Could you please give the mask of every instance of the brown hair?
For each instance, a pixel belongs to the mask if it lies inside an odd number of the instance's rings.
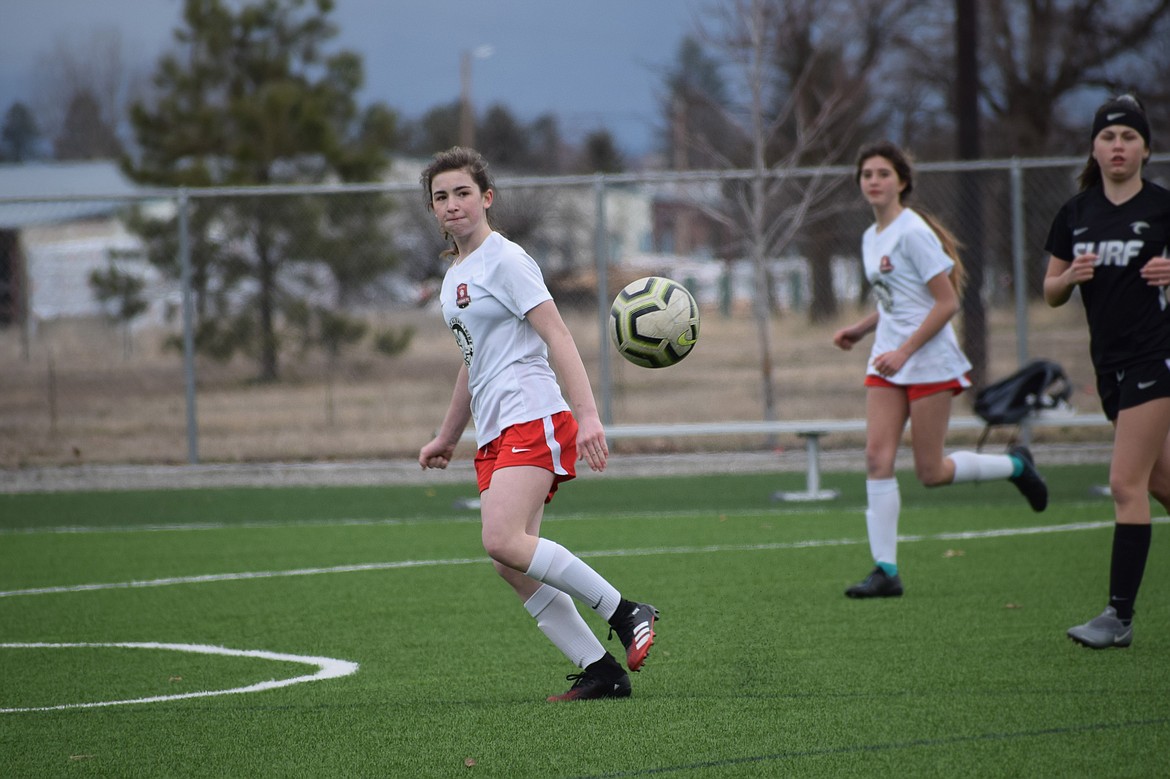
[[[888,141],[881,141],[862,148],[857,159],[855,175],[855,182],[859,184],[863,165],[868,160],[874,157],[882,157],[891,163],[899,179],[905,186],[899,194],[899,203],[907,207],[906,201],[913,189],[913,169],[910,155],[895,144]],[[950,280],[957,293],[961,295],[964,278],[963,264],[960,253],[962,245],[951,231],[935,215],[915,205],[914,210],[927,224],[938,237],[945,253],[955,262],[950,275]]]
[[[421,173],[420,178],[426,197],[427,207],[431,208],[432,192],[431,185],[434,177],[445,172],[461,170],[466,171],[479,188],[482,193],[494,188],[488,169],[488,162],[475,150],[467,147],[455,146],[433,155],[431,163]],[[458,249],[452,240],[452,245],[442,252],[441,257],[458,257]],[[491,226],[490,212],[484,214]],[[450,236],[444,232],[444,240],[451,240]]]

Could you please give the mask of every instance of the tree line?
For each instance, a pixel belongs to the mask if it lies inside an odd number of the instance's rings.
[[[799,186],[782,174],[788,169],[849,164],[862,143],[884,136],[910,148],[920,160],[1087,153],[1086,117],[1105,94],[1134,89],[1144,97],[1156,127],[1170,117],[1164,74],[1170,67],[1170,0],[711,0],[661,75],[657,166],[682,170],[751,170],[758,174],[746,183],[726,184],[720,202],[694,204],[714,226],[716,257],[750,257],[758,268],[760,289],[771,289],[765,259],[797,246],[810,263],[813,319],[836,314],[828,259],[817,254],[847,193],[835,181],[804,178]],[[364,75],[361,55],[334,47],[333,0],[184,0],[182,23],[147,79],[126,75],[113,42],[105,39],[87,59],[71,51],[54,51],[41,89],[47,132],[27,104],[9,106],[0,129],[0,155],[4,160],[117,158],[130,178],[143,184],[186,187],[375,181],[397,155],[425,156],[459,142],[464,105],[455,99],[411,121],[383,102],[358,103]],[[336,350],[365,334],[341,312],[398,262],[392,248],[392,205],[386,198],[220,199],[195,203],[190,228],[200,352],[224,359],[243,352],[256,360],[262,380],[278,378],[280,354],[311,345]],[[595,130],[577,148],[566,143],[554,114],[522,123],[503,104],[473,116],[476,145],[496,166],[511,173],[618,172],[631,164],[608,131]],[[175,219],[136,213],[130,223],[143,238],[149,261],[177,278]],[[107,295],[125,297],[135,286],[107,273],[93,283]],[[767,378],[770,303],[762,296],[757,313]],[[404,333],[382,333],[380,342],[402,344]],[[965,70],[963,52],[976,53]]]

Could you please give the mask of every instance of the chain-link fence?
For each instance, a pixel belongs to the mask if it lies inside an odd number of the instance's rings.
[[[0,200],[0,465],[337,460],[413,456],[441,421],[461,356],[438,312],[435,296],[444,266],[443,247],[416,180],[422,163],[397,162],[398,181],[380,185],[114,192]],[[766,415],[765,386],[774,392],[774,418],[848,419],[863,416],[862,376],[868,344],[846,354],[831,347],[832,332],[870,311],[858,261],[860,236],[873,217],[853,184],[853,168],[787,171],[769,178],[768,226],[780,237],[763,259],[768,279],[762,287],[746,217],[752,203],[751,172],[662,173],[499,179],[492,221],[536,258],[583,354],[607,425],[759,421]],[[958,327],[993,381],[1034,356],[1062,363],[1075,385],[1074,404],[1081,411],[1097,411],[1083,313],[1077,303],[1052,311],[1041,302],[1045,235],[1059,205],[1072,195],[1083,158],[920,164],[913,198],[950,226],[963,243],[968,274],[983,294]],[[701,304],[701,338],[691,356],[672,368],[651,371],[625,363],[611,347],[604,327],[610,299],[625,282],[653,273],[684,281]],[[666,435],[615,444],[615,448],[669,450],[776,445],[760,437],[693,440]],[[1146,176],[1163,184],[1170,176],[1170,155],[1152,160]],[[1102,435],[1090,431],[1048,430],[1047,436]],[[803,199],[816,183],[822,193],[813,202]]]

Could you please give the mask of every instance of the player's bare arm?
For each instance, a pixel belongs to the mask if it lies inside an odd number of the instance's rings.
[[[1050,307],[1058,307],[1064,305],[1071,297],[1075,287],[1093,278],[1097,254],[1084,254],[1078,256],[1071,262],[1050,255],[1043,288],[1045,300]]]
[[[419,463],[424,470],[430,468],[445,469],[453,457],[455,449],[471,417],[470,403],[471,399],[468,381],[468,369],[466,364],[461,364],[456,380],[451,401],[435,438],[423,446],[419,455]]]
[[[548,347],[550,358],[565,387],[574,416],[578,424],[578,452],[581,459],[585,460],[592,470],[603,471],[608,457],[608,447],[589,379],[572,335],[552,300],[546,300],[526,313],[526,317]]]
[[[866,336],[875,330],[879,319],[879,314],[875,311],[853,325],[839,330],[833,335],[833,342],[840,350],[849,351]]]

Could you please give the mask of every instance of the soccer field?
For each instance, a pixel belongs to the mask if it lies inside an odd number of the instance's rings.
[[[827,474],[824,485],[842,491],[839,500],[815,504],[773,503],[774,491],[803,489],[802,474],[581,480],[565,487],[547,510],[544,534],[579,553],[628,595],[660,608],[657,642],[629,700],[551,704],[544,697],[567,689],[572,668],[547,641],[481,552],[477,512],[458,507],[473,485],[188,490],[0,495],[0,776],[742,777],[751,776],[1166,776],[1170,750],[1170,575],[1166,524],[1157,524],[1130,649],[1095,652],[1073,645],[1063,632],[1102,610],[1106,597],[1113,504],[1089,489],[1106,479],[1106,465],[1046,468],[1053,499],[1047,512],[1034,515],[1011,485],[997,483],[925,490],[903,472],[900,564],[907,593],[901,600],[852,601],[841,592],[870,569],[860,474]],[[604,621],[589,613],[586,618],[606,642]]]

